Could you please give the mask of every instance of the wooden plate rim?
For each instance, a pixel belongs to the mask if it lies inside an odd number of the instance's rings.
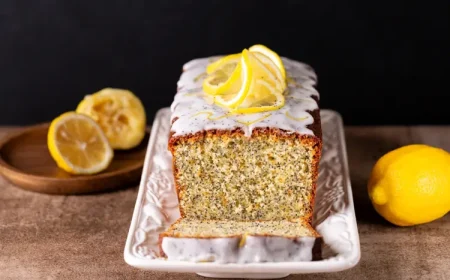
[[[23,128],[19,128],[17,132],[12,132],[3,137],[3,138],[0,142],[0,170],[3,174],[5,169],[9,172],[17,173],[32,179],[52,181],[90,181],[94,179],[98,179],[107,178],[115,175],[124,173],[132,171],[137,169],[143,167],[144,161],[140,164],[135,164],[124,168],[117,171],[113,175],[111,172],[95,174],[91,175],[82,175],[82,176],[63,178],[65,179],[37,175],[23,172],[23,171],[13,166],[3,159],[1,151],[6,144],[12,140],[26,133],[40,128],[49,127],[50,123],[48,122],[30,126]],[[151,130],[151,126],[146,128],[146,133],[150,134]],[[3,175],[7,176],[6,174]]]

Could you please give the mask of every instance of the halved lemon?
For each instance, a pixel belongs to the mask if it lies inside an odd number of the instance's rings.
[[[250,64],[249,53],[247,49],[244,49],[240,58],[240,68],[241,66],[240,74],[240,78],[236,80],[230,88],[226,91],[220,95],[215,96],[215,103],[221,106],[231,108],[235,107],[244,101],[249,91],[250,87],[253,77],[253,70]]]
[[[47,138],[47,143],[50,154],[60,168],[72,174],[94,174],[102,171],[108,167],[113,157],[113,151],[102,129],[94,120],[87,116],[82,114],[78,114],[74,112],[67,112],[53,120],[49,128]]]
[[[279,55],[267,47],[263,45],[259,44],[256,44],[249,48],[250,53],[251,52],[255,52],[260,53],[266,56],[275,63],[281,72],[283,79],[286,79],[286,71],[284,67],[284,65]]]
[[[145,135],[146,121],[146,116],[144,108],[140,100],[130,91],[124,89],[106,88],[96,93],[86,96],[77,107],[76,112],[86,114],[97,122],[103,130],[110,144],[113,149],[129,149],[135,147],[141,142]]]

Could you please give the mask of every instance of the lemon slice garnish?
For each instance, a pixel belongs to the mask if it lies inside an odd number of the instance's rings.
[[[235,85],[239,84],[239,81],[241,73],[241,68],[240,64],[237,64],[234,69],[231,73],[229,73],[221,69],[218,70],[207,76],[203,82],[202,86],[205,93],[212,95],[220,95],[229,92],[233,91],[233,89],[238,90]]]
[[[229,55],[207,66],[207,76],[203,83],[203,88],[206,93],[214,96],[214,102],[218,105],[228,108],[231,113],[252,113],[275,110],[281,108],[285,103],[285,99],[283,94],[287,87],[283,63],[278,55],[263,45],[254,45],[250,50],[244,49],[241,54],[235,54]]]
[[[251,82],[249,91],[245,99],[232,110],[235,113],[254,113],[279,109],[285,104],[285,99],[283,93],[286,85],[271,71],[273,67],[278,68],[268,58],[261,54],[257,54],[250,52],[248,53],[250,65],[253,72],[252,80]],[[259,58],[265,59],[262,62]]]
[[[205,93],[212,95],[218,95],[223,94],[232,90],[231,87],[237,84],[241,74],[241,68],[240,64],[241,58],[241,54],[233,54],[224,57],[213,63],[208,66],[206,71],[208,75],[203,82],[202,86]]]
[[[250,52],[257,52],[263,54],[272,60],[277,66],[281,72],[283,79],[286,79],[286,71],[284,67],[284,65],[279,55],[267,47],[263,45],[259,44],[251,46],[249,49]]]
[[[211,74],[219,69],[223,69],[226,70],[224,68],[231,70],[230,72],[234,70],[234,67],[240,62],[241,58],[241,54],[239,53],[237,54],[233,54],[225,56],[212,63],[207,66],[206,71],[207,74]]]
[[[268,82],[282,92],[285,90],[286,86],[285,82],[279,74],[278,76],[273,72],[280,74],[275,64],[268,58],[264,55],[259,53],[254,53],[250,52],[249,55],[252,67],[254,70],[254,80],[264,80]],[[258,94],[258,91],[252,90],[252,94]]]
[[[248,50],[244,49],[240,58],[240,67],[241,67],[239,80],[238,78],[230,88],[221,95],[215,96],[215,103],[221,106],[230,108],[235,107],[242,103],[248,94],[253,77],[253,71],[250,65],[250,61],[249,54]]]
[[[271,111],[276,110],[284,106],[285,102],[285,98],[281,91],[276,88],[266,81],[262,80],[256,80],[253,91],[260,93],[258,95],[250,94],[237,108],[233,109],[233,112],[238,113],[255,113],[267,111]]]
[[[48,148],[52,157],[60,168],[72,174],[94,174],[102,171],[108,167],[113,157],[113,151],[102,129],[94,120],[87,116],[82,114],[78,114],[74,112],[69,112],[63,114],[52,121],[47,136],[47,142]]]
[[[129,149],[135,147],[141,142],[145,135],[146,121],[146,116],[144,108],[140,100],[132,92],[122,89],[110,88],[106,88],[91,95],[87,95],[80,103],[75,112],[85,114],[89,116],[97,122],[103,130],[110,144],[113,149]]]
[[[282,91],[286,90],[287,85],[286,80],[283,76],[282,73],[279,68],[270,58],[263,54],[258,52],[251,53],[261,62],[273,75],[274,76],[270,79],[274,81],[276,80],[277,86]]]

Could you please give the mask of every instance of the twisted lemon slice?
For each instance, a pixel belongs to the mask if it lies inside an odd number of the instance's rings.
[[[285,80],[279,80],[272,72],[273,68],[268,67],[260,60],[261,56],[250,52],[248,53],[251,69],[252,67],[253,75],[250,85],[249,91],[245,99],[231,110],[236,113],[253,113],[276,110],[284,106],[285,100],[283,92],[286,87],[284,81]]]
[[[223,57],[212,63],[208,65],[206,70],[207,74],[211,74],[216,71],[220,69],[227,71],[224,68],[230,67],[228,69],[230,72],[233,71],[236,66],[240,61],[241,57],[241,53],[237,53],[239,54],[233,54]]]
[[[215,62],[211,64],[207,67],[207,73],[208,75],[203,82],[202,86],[205,93],[212,95],[218,95],[223,94],[231,90],[231,88],[234,84],[239,83],[241,72],[241,68],[240,64],[241,58],[241,54],[233,54],[222,58]]]
[[[216,96],[214,101],[215,103],[224,107],[232,108],[242,103],[245,99],[249,91],[253,76],[253,71],[250,65],[249,54],[248,50],[244,49],[240,57],[240,71],[239,79],[236,79],[229,88],[220,95]]]
[[[283,62],[282,61],[278,54],[273,51],[264,45],[258,44],[249,48],[249,51],[253,53],[260,53],[264,55],[270,59],[274,63],[275,63],[281,72],[283,79],[286,79],[286,73]]]
[[[238,113],[255,113],[267,111],[271,111],[276,110],[284,106],[285,102],[284,95],[279,91],[273,87],[267,82],[263,80],[256,81],[256,85],[261,92],[265,92],[264,96],[259,98],[252,98],[252,96],[247,97],[247,99],[235,109],[233,109],[233,112]]]
[[[287,87],[286,79],[284,78],[281,70],[280,69],[270,58],[263,54],[258,52],[251,52],[257,59],[259,64],[261,62],[270,73],[266,73],[271,76],[270,77],[270,81],[273,81],[272,84],[275,84],[278,88],[280,90],[283,92]]]
[[[278,55],[266,47],[259,45],[252,46],[253,52],[245,49],[239,54],[233,54],[222,58],[208,66],[206,71],[208,75],[203,82],[203,88],[206,93],[214,96],[214,102],[219,105],[227,108],[234,113],[251,113],[275,110],[283,106],[285,101],[283,93],[287,87],[285,76],[285,70],[282,62]]]

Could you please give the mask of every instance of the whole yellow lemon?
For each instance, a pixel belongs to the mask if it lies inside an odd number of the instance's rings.
[[[387,153],[378,160],[373,168],[368,184],[368,190],[369,196],[375,209],[380,215],[393,224],[400,226],[411,226],[426,223],[440,218],[450,211],[450,154],[444,150],[426,145],[415,144],[402,147]]]

